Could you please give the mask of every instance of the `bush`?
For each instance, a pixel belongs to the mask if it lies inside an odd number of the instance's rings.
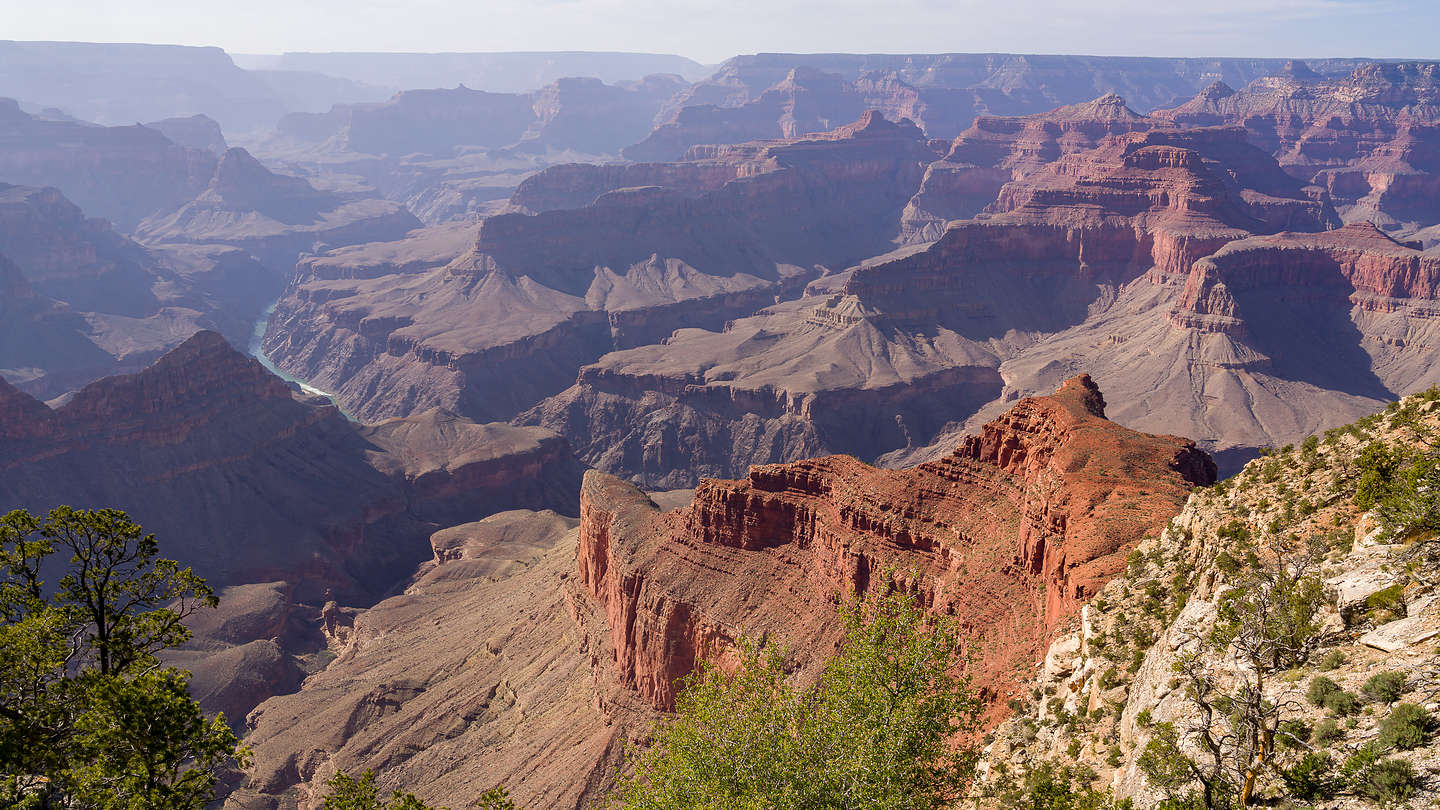
[[[1313,801],[1330,798],[1335,794],[1337,787],[1331,773],[1333,769],[1333,763],[1328,753],[1308,752],[1291,768],[1282,771],[1281,776],[1290,794],[1303,801]]]
[[[1361,772],[1353,783],[1353,787],[1356,793],[1379,804],[1386,805],[1398,804],[1407,801],[1415,794],[1416,776],[1413,766],[1402,760],[1388,759],[1377,761]]]
[[[1404,592],[1404,585],[1398,583],[1376,592],[1366,598],[1367,617],[1372,623],[1380,624],[1405,616]]]
[[[1293,749],[1302,749],[1306,747],[1305,742],[1311,737],[1312,731],[1308,724],[1299,719],[1288,719],[1280,722],[1277,728],[1276,740],[1281,747]]]
[[[1327,718],[1320,721],[1313,729],[1311,738],[1313,743],[1322,747],[1336,743],[1345,737],[1345,733],[1335,721]]]
[[[1403,750],[1410,750],[1425,743],[1432,721],[1430,714],[1421,706],[1410,703],[1402,703],[1393,707],[1380,724],[1378,742],[1382,747]]]
[[[1343,665],[1346,661],[1345,655],[1339,650],[1331,650],[1322,657],[1316,667],[1321,671],[1332,671]]]
[[[846,637],[838,654],[828,662],[815,685],[803,688],[789,683],[781,653],[742,644],[743,663],[735,674],[707,664],[687,677],[676,701],[676,715],[656,728],[653,746],[638,755],[633,774],[622,780],[614,797],[616,807],[667,810],[671,808],[850,807],[881,807],[899,810],[939,807],[956,798],[969,783],[974,753],[950,748],[951,736],[975,729],[981,704],[968,680],[954,674],[964,660],[954,620],[929,613],[910,593],[860,599],[842,609]]]
[[[1092,770],[1083,766],[1070,766],[1043,761],[1029,768],[1020,781],[1008,776],[999,781],[994,796],[1001,810],[1130,810],[1132,804],[1128,799],[1117,802],[1109,791],[1097,791],[1091,785],[1097,776]],[[756,807],[775,807],[772,796],[770,800]]]
[[[1401,460],[1399,455],[1380,442],[1372,442],[1364,448],[1357,460],[1360,476],[1353,501],[1356,506],[1362,510],[1370,510],[1390,493],[1393,480],[1400,466]]]
[[[1361,691],[1364,696],[1377,702],[1394,703],[1399,697],[1405,693],[1406,677],[1404,673],[1397,671],[1386,671],[1375,674],[1362,685]]]
[[[1324,706],[1331,695],[1342,691],[1339,685],[1330,678],[1323,676],[1315,676],[1310,683],[1306,695],[1308,701],[1314,706]]]
[[[1360,710],[1360,701],[1356,695],[1347,691],[1338,691],[1327,696],[1324,702],[1324,707],[1336,716],[1347,716],[1355,714]]]

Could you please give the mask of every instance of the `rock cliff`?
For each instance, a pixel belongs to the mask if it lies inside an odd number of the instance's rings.
[[[1319,555],[1306,573],[1318,575],[1323,596],[1303,640],[1312,650],[1292,669],[1266,677],[1261,690],[1285,734],[1303,728],[1298,745],[1276,745],[1269,767],[1260,769],[1256,792],[1277,803],[1291,800],[1304,786],[1282,777],[1304,755],[1328,757],[1332,765],[1319,789],[1336,808],[1373,807],[1355,793],[1357,750],[1366,745],[1379,756],[1407,761],[1416,775],[1410,807],[1433,801],[1436,743],[1428,734],[1401,751],[1386,745],[1377,733],[1393,702],[1416,703],[1434,711],[1435,636],[1440,633],[1440,558],[1432,541],[1399,541],[1375,515],[1354,505],[1362,469],[1354,460],[1371,443],[1404,452],[1427,443],[1437,428],[1435,394],[1432,390],[1304,444],[1252,462],[1220,486],[1196,492],[1165,530],[1139,544],[1124,574],[1108,583],[1034,663],[1029,689],[1036,699],[1017,701],[1018,713],[997,729],[984,754],[982,789],[1046,763],[1083,765],[1095,774],[1090,784],[1145,807],[1165,800],[1165,787],[1149,780],[1139,761],[1168,722],[1183,735],[1187,752],[1204,757],[1192,736],[1205,720],[1173,668],[1189,655],[1220,694],[1236,690],[1239,657],[1202,641],[1219,621],[1227,592],[1244,584],[1245,568],[1234,561],[1249,550],[1258,566],[1278,570],[1277,551],[1293,565],[1310,553]],[[1357,699],[1353,710],[1328,711],[1306,695],[1312,684],[1325,679]],[[1362,686],[1373,676],[1387,671],[1397,678],[1394,694],[1383,697]]]
[[[626,743],[642,734],[656,713],[617,679],[604,616],[575,581],[576,521],[550,512],[516,511],[449,528],[432,536],[434,558],[422,564],[401,592],[354,616],[332,613],[325,626],[334,662],[308,679],[296,693],[266,700],[250,717],[246,740],[256,754],[248,779],[224,806],[238,810],[317,805],[323,781],[335,772],[376,768],[383,783],[415,791],[428,801],[456,808],[471,805],[491,786],[504,783],[516,802],[532,808],[583,807],[598,803],[618,772]]]
[[[1043,391],[1086,369],[1126,396],[1116,398],[1122,424],[1142,413],[1145,429],[1181,433],[1195,426],[1173,411],[1142,405],[1151,387],[1191,379],[1183,348],[1176,368],[1150,356],[1111,361],[1136,328],[1169,331],[1163,302],[1176,294],[1192,263],[1235,239],[1287,228],[1319,230],[1336,223],[1333,210],[1308,196],[1269,156],[1247,143],[1240,128],[1157,129],[1103,137],[1095,148],[1065,155],[1005,185],[983,215],[951,223],[940,240],[869,260],[841,275],[811,284],[813,294],[728,323],[722,333],[684,328],[659,345],[611,353],[583,370],[576,385],[532,410],[522,419],[562,432],[590,464],[651,486],[688,486],[702,476],[741,476],[750,464],[792,460],[828,451],[899,464],[944,456],[964,432],[1020,396]],[[1203,402],[1187,402],[1183,414],[1210,408]],[[1137,353],[1156,347],[1143,341],[1132,346]],[[1213,441],[1214,429],[1193,431]]]
[[[1214,84],[1180,107],[1155,112],[1155,117],[1187,125],[1243,125],[1253,142],[1275,155],[1289,173],[1327,189],[1346,221],[1367,220],[1409,232],[1433,223],[1435,211],[1427,196],[1434,173],[1434,125],[1440,122],[1440,81],[1435,64],[1369,62],[1342,76],[1322,76],[1299,63],[1275,75],[1259,78],[1237,91],[1223,83]]]
[[[200,332],[138,374],[108,378],[89,384],[54,410],[6,384],[0,385],[0,510],[23,507],[39,514],[58,505],[121,508],[160,539],[162,554],[184,561],[217,587],[284,582],[287,603],[297,614],[314,613],[327,598],[352,606],[372,603],[431,553],[426,538],[437,529],[506,508],[549,506],[574,514],[580,470],[562,439],[540,429],[478,424],[438,410],[363,428],[346,421],[333,406],[296,399],[290,387],[212,332]],[[225,642],[269,640],[270,634]]]
[[[821,136],[728,149],[676,171],[634,166],[623,170],[557,168],[555,180],[536,178],[523,200],[596,197],[583,207],[491,217],[480,226],[473,249],[446,267],[417,274],[360,281],[301,281],[280,301],[266,336],[265,350],[280,366],[337,394],[348,409],[368,420],[438,405],[483,418],[508,418],[574,382],[576,369],[612,349],[655,343],[682,326],[719,326],[797,292],[810,278],[884,249],[893,236],[898,214],[933,154],[915,126],[867,114],[856,123]],[[680,186],[608,187],[645,174]],[[544,190],[573,186],[589,189],[579,194]]]
[[[880,470],[843,455],[753,468],[745,480],[704,482],[687,508],[664,513],[640,491],[604,473],[588,472],[582,494],[579,556],[580,581],[605,610],[620,677],[660,708],[672,705],[676,681],[704,658],[723,656],[741,635],[786,642],[802,666],[813,665],[835,642],[834,597],[886,586],[886,577],[919,590],[928,606],[954,614],[984,649],[974,668],[988,697],[1007,695],[1014,686],[1014,668],[1039,653],[1055,628],[1122,567],[1124,556],[1142,536],[1163,526],[1192,486],[1214,482],[1215,465],[1189,441],[1134,433],[1104,420],[1104,401],[1088,377],[1076,377],[1050,397],[1023,400],[943,459],[903,471]]]
[[[146,216],[170,212],[203,189],[215,169],[216,156],[206,151],[178,146],[158,130],[138,125],[119,127],[96,127],[79,122],[50,120],[29,116],[12,99],[0,99],[0,179],[13,184],[56,187],[92,216],[105,217],[127,232]]]
[[[244,249],[284,279],[301,255],[350,244],[394,240],[422,224],[401,205],[381,199],[350,199],[314,188],[304,179],[271,173],[244,149],[232,148],[222,156],[207,186],[195,197],[173,211],[143,221],[137,231],[140,240],[153,244],[224,244]]]

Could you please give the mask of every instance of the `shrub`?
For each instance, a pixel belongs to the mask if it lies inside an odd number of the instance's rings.
[[[1117,802],[1109,791],[1097,791],[1091,785],[1096,776],[1092,769],[1082,766],[1070,766],[1042,761],[1028,769],[1021,780],[1007,776],[998,781],[994,797],[1002,810],[1129,810],[1131,803],[1128,799]],[[775,806],[774,797],[765,797],[767,801],[752,806],[759,807]]]
[[[1367,611],[1367,616],[1372,623],[1379,624],[1403,617],[1405,613],[1404,598],[1404,585],[1399,583],[1376,592],[1367,597],[1365,602]]]
[[[1322,657],[1317,666],[1320,671],[1332,671],[1343,665],[1346,661],[1345,655],[1339,650],[1331,650]]]
[[[1325,708],[1336,716],[1349,716],[1357,713],[1360,708],[1360,701],[1356,695],[1347,691],[1338,691],[1327,696],[1324,702]]]
[[[1313,801],[1330,798],[1336,791],[1335,781],[1331,774],[1333,767],[1333,763],[1328,753],[1308,752],[1291,768],[1281,771],[1282,778],[1288,790],[1294,797],[1304,801]]]
[[[1320,720],[1313,729],[1311,738],[1313,743],[1322,747],[1336,743],[1345,737],[1345,732],[1334,719],[1327,719]]]
[[[1323,676],[1315,676],[1310,683],[1306,695],[1308,701],[1314,706],[1324,706],[1329,696],[1342,691],[1339,685],[1330,678]]]
[[[1370,510],[1389,494],[1392,481],[1400,465],[1401,460],[1397,454],[1380,442],[1372,442],[1364,448],[1356,461],[1360,476],[1353,501],[1357,507],[1363,510]]]
[[[1280,722],[1277,728],[1276,740],[1280,746],[1292,749],[1300,749],[1305,748],[1305,741],[1310,738],[1312,732],[1307,723],[1299,719],[1288,719]]]
[[[1377,702],[1394,703],[1405,692],[1406,678],[1404,673],[1392,670],[1378,673],[1369,678],[1361,687],[1361,691],[1364,696]]]
[[[1390,805],[1398,804],[1409,800],[1415,793],[1416,775],[1414,769],[1409,763],[1402,760],[1387,759],[1377,761],[1359,773],[1352,785],[1356,793],[1379,804]]]
[[[840,652],[826,664],[817,683],[803,688],[788,682],[782,654],[744,643],[742,665],[734,674],[707,664],[688,677],[676,700],[676,714],[656,728],[653,745],[637,756],[634,773],[623,779],[614,798],[617,806],[650,810],[707,807],[755,808],[773,806],[777,796],[789,807],[863,806],[899,809],[940,807],[953,800],[969,784],[973,752],[950,747],[952,734],[975,729],[981,704],[968,680],[954,674],[964,658],[954,620],[928,613],[912,594],[896,593],[863,598],[841,610],[846,634]],[[1021,733],[1031,734],[1027,717]]]
[[[1382,747],[1403,750],[1409,750],[1424,744],[1428,735],[1432,719],[1429,713],[1419,705],[1408,703],[1402,703],[1393,707],[1380,724],[1378,742]]]

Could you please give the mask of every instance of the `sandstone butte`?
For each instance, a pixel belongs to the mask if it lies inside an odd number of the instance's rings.
[[[881,470],[842,455],[755,468],[745,480],[706,481],[693,493],[646,493],[596,470],[584,477],[579,524],[545,513],[507,513],[437,533],[431,539],[434,556],[399,594],[327,630],[339,658],[292,693],[264,702],[249,719],[257,766],[227,806],[246,809],[312,799],[320,782],[337,769],[382,768],[392,783],[423,787],[426,800],[463,807],[494,783],[505,783],[521,806],[537,808],[580,807],[599,799],[615,776],[620,751],[673,703],[677,681],[705,657],[727,662],[740,635],[784,645],[801,678],[812,676],[839,639],[834,602],[843,594],[880,588],[891,569],[900,585],[915,588],[933,609],[954,613],[979,645],[973,672],[999,719],[1006,694],[1026,678],[1053,635],[1098,588],[1124,568],[1127,553],[1142,537],[1158,533],[1195,487],[1213,483],[1216,469],[1207,455],[1186,439],[1137,433],[1105,420],[1103,398],[1090,379],[1080,375],[1049,396],[1023,400],[941,460],[906,470]]]

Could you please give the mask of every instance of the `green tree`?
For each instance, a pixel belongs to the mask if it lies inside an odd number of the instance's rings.
[[[619,786],[614,801],[628,810],[774,808],[891,808],[901,810],[942,807],[962,794],[973,768],[973,751],[951,747],[956,732],[975,730],[981,704],[966,678],[955,674],[965,659],[953,620],[927,612],[912,594],[898,592],[855,600],[843,608],[844,639],[839,653],[826,665],[814,686],[800,687],[789,682],[781,653],[743,642],[741,666],[733,674],[707,664],[688,677],[678,697],[676,716],[656,729],[653,746],[636,757],[634,774]]]
[[[398,789],[393,790],[387,802],[382,800],[376,774],[367,768],[358,779],[342,772],[329,779],[324,784],[330,789],[322,804],[323,810],[445,810],[427,804],[412,794]],[[504,787],[498,786],[486,791],[474,805],[480,810],[517,810]]]
[[[1264,560],[1256,554],[1248,566],[1237,571],[1217,600],[1217,617],[1209,631],[1194,639],[1195,649],[1178,657],[1173,669],[1194,711],[1194,720],[1181,730],[1172,726],[1151,741],[1138,764],[1150,780],[1176,801],[1191,801],[1209,809],[1254,804],[1258,782],[1265,776],[1282,777],[1285,772],[1277,743],[1296,752],[1307,747],[1308,741],[1284,720],[1297,708],[1295,701],[1273,699],[1272,679],[1278,672],[1304,664],[1325,639],[1319,621],[1325,601],[1318,570],[1325,550],[1312,543],[1297,551],[1291,541],[1276,539]],[[1310,700],[1327,700],[1338,686],[1319,675],[1311,684]],[[1240,663],[1228,679],[1218,677],[1215,662],[1228,660]]]
[[[0,801],[18,805],[36,800],[37,786],[44,785],[50,805],[79,810],[199,810],[212,798],[218,770],[232,763],[244,765],[247,755],[221,715],[207,720],[188,692],[188,673],[161,665],[155,654],[190,637],[182,621],[199,608],[216,605],[214,593],[191,570],[159,556],[157,541],[117,510],[86,511],[60,507],[41,520],[21,509],[0,517]],[[65,570],[53,588],[44,581],[47,572],[62,565]]]

